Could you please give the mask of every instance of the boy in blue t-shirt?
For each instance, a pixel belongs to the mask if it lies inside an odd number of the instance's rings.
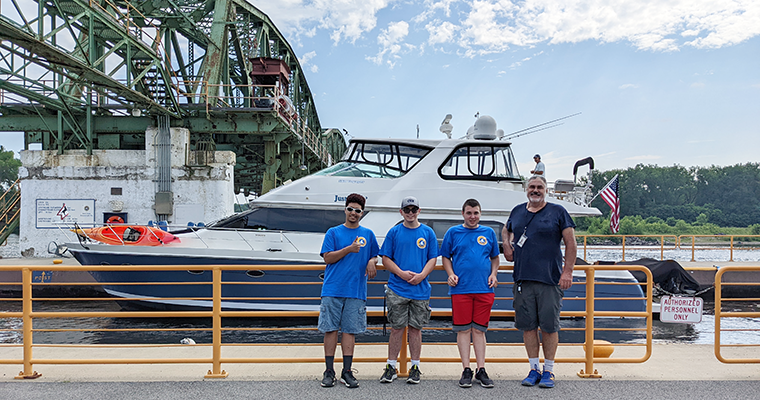
[[[388,362],[380,381],[384,383],[391,383],[397,376],[397,359],[401,348],[404,328],[408,326],[408,337],[412,366],[406,383],[418,384],[421,373],[419,369],[422,337],[421,328],[429,322],[431,311],[429,305],[431,287],[427,277],[435,266],[438,255],[437,239],[433,230],[418,221],[420,209],[418,200],[413,197],[407,197],[402,200],[400,212],[404,219],[402,223],[391,228],[387,234],[380,252],[384,267],[391,272],[386,291],[386,300],[388,307],[388,320],[391,325],[391,332],[388,349]]]
[[[457,343],[464,370],[459,383],[460,387],[472,387],[473,372],[470,368],[470,339],[475,350],[477,367],[475,377],[482,387],[493,388],[493,382],[488,376],[484,368],[486,344],[485,334],[489,325],[491,309],[494,302],[494,288],[498,285],[497,276],[499,265],[499,246],[494,230],[489,227],[479,225],[481,213],[480,203],[475,199],[467,199],[461,208],[465,224],[452,227],[445,234],[441,248],[442,264],[448,275],[449,292],[452,302],[453,331],[457,332]]]
[[[351,389],[359,386],[351,370],[355,340],[354,335],[366,331],[366,312],[367,278],[371,279],[376,276],[376,267],[379,248],[375,235],[370,229],[360,226],[359,222],[365,206],[365,198],[358,194],[351,194],[345,200],[345,223],[329,229],[325,235],[320,253],[326,264],[322,290],[318,329],[324,333],[324,348],[326,368],[321,383],[322,387],[333,387],[337,378],[333,366],[338,337],[338,330],[342,331],[341,347],[343,358],[343,369],[339,380]]]

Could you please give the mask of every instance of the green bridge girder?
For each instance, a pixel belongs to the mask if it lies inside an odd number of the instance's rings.
[[[286,181],[317,170],[340,158],[347,147],[343,136],[337,129],[322,129],[312,95],[296,54],[268,16],[244,0],[35,0],[7,0],[0,14],[0,131],[25,133],[25,145],[41,143],[43,148],[63,154],[70,149],[126,149],[144,149],[145,128],[156,125],[158,116],[171,116],[171,126],[190,129],[192,150],[231,150],[237,154],[236,187],[263,193]],[[281,68],[281,74],[270,73],[273,67]]]

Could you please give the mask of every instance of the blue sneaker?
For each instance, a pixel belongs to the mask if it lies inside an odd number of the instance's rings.
[[[553,373],[549,371],[543,371],[543,372],[540,379],[539,387],[542,388],[552,388],[556,385],[554,381],[555,377]]]
[[[531,369],[531,370],[526,378],[522,381],[522,385],[525,386],[533,386],[537,384],[541,379],[542,378],[541,374],[538,370],[534,369]]]

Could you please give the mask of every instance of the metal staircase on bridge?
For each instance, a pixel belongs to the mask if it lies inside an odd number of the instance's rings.
[[[20,213],[20,199],[19,180],[16,180],[10,187],[0,198],[0,244],[6,243],[7,238],[19,227]]]

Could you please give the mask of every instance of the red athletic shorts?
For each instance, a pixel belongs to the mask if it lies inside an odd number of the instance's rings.
[[[486,330],[489,324],[491,309],[494,303],[495,293],[478,293],[474,294],[451,294],[452,304],[453,331],[462,331],[473,327],[482,331]]]

